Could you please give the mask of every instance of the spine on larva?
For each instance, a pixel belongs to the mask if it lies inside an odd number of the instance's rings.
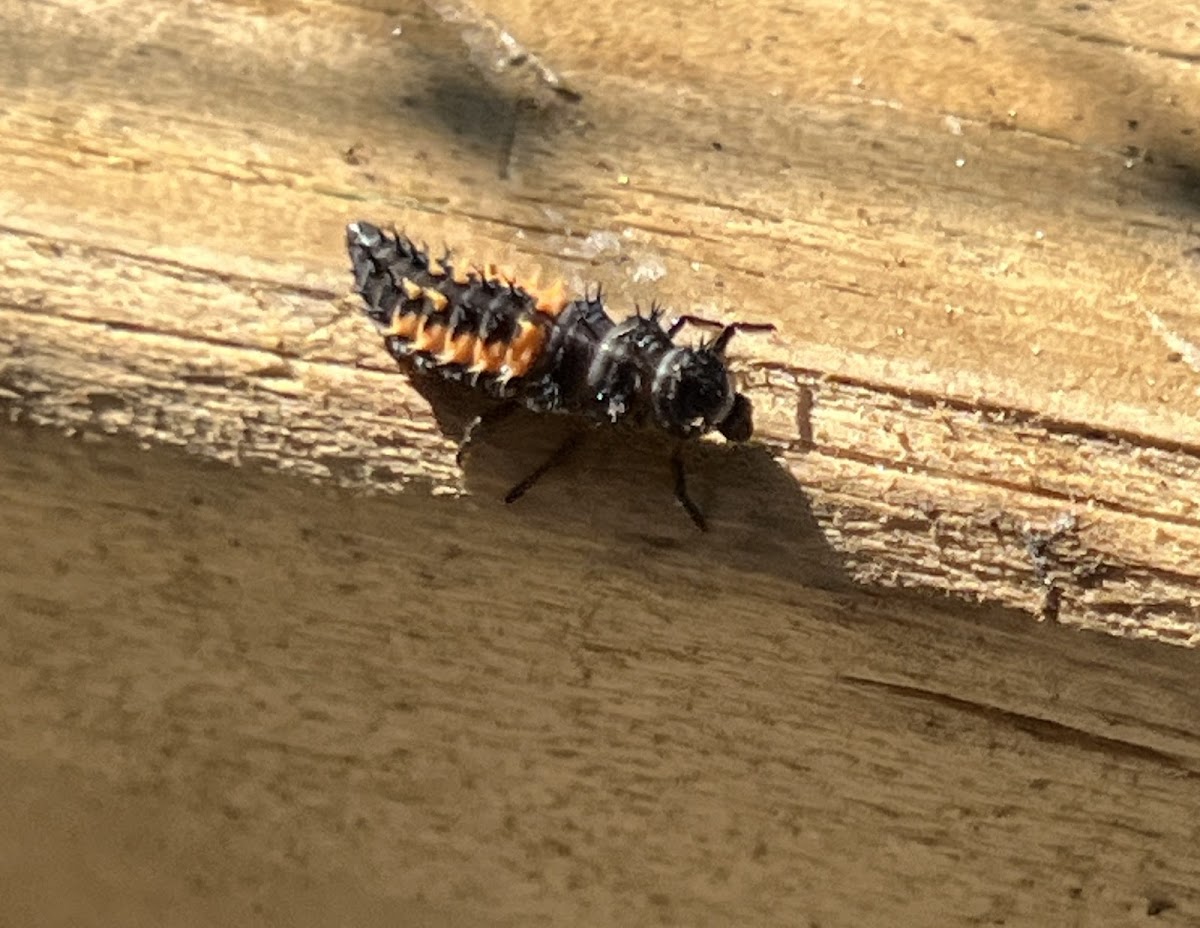
[[[544,353],[553,321],[567,304],[561,285],[539,293],[534,287],[522,286],[496,266],[455,268],[448,255],[436,260],[401,234],[390,235],[361,220],[347,226],[347,244],[355,278],[355,288],[364,300],[367,315],[374,321],[394,357],[451,379],[481,380],[500,388],[531,373]]]

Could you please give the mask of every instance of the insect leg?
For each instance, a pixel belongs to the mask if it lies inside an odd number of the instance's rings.
[[[676,318],[666,330],[666,334],[672,338],[687,324],[711,328],[719,328],[723,330],[717,341],[723,346],[728,343],[733,334],[740,331],[774,331],[776,327],[769,323],[757,323],[737,322],[728,324],[715,320],[693,315],[683,315]]]
[[[456,455],[456,464],[461,467],[473,442],[485,431],[507,418],[520,407],[516,400],[508,400],[488,409],[471,419],[463,431]]]
[[[666,330],[666,333],[669,338],[673,338],[684,326],[689,324],[698,326],[719,328],[723,328],[725,324],[719,321],[693,315],[683,315],[674,319]]]
[[[679,443],[675,447],[671,457],[671,466],[674,479],[674,490],[676,499],[687,513],[699,530],[707,532],[707,523],[704,515],[688,494],[683,456],[683,444]]]
[[[511,489],[507,493],[504,498],[506,503],[511,504],[523,496],[545,473],[564,462],[578,447],[583,442],[584,432],[578,431],[570,436],[539,466]]]

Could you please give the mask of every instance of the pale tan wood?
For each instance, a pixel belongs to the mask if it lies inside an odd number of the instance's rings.
[[[493,2],[485,7],[562,73],[582,102],[528,106],[468,68],[460,39],[419,3],[0,3],[0,403],[11,423],[0,432],[0,625],[8,644],[0,677],[0,871],[19,923],[345,923],[514,924],[1068,924],[1193,923],[1198,915],[1196,655],[1160,643],[1200,644],[1200,312],[1196,305],[1197,22],[1195,4],[726,3],[699,6]],[[563,423],[520,422],[458,470],[453,437],[465,411],[431,404],[389,362],[349,296],[341,228],[355,218],[396,223],[436,246],[605,287],[616,312],[658,297],[677,310],[777,322],[778,335],[736,341],[739,371],[755,401],[760,441],[746,448],[699,446],[689,455],[694,490],[715,530],[700,537],[672,504],[661,444],[602,437],[513,509],[497,498],[552,446]],[[52,433],[112,436],[112,445],[71,444]],[[1153,641],[1108,641],[1057,624]]]
[[[0,867],[6,910],[20,924],[532,924],[1109,925],[1194,923],[1200,906],[1197,805],[1200,800],[1200,702],[1195,651],[1089,635],[1008,613],[817,590],[728,563],[720,550],[553,533],[554,507],[523,519],[417,493],[372,499],[244,470],[198,466],[183,456],[78,442],[6,426],[0,429],[0,588],[5,646],[0,652]]]
[[[617,308],[663,296],[677,308],[778,321],[778,338],[741,340],[742,365],[759,409],[760,437],[802,492],[822,534],[853,578],[995,601],[1082,626],[1195,645],[1199,627],[1200,334],[1189,233],[1193,204],[1186,115],[1197,97],[1179,14],[1043,10],[1018,23],[1002,11],[947,19],[939,5],[796,8],[761,15],[733,5],[675,21],[667,6],[638,10],[636,37],[620,31],[624,16],[581,20],[497,4],[495,12],[587,90],[583,104],[528,111],[466,67],[461,44],[420,5],[394,13],[334,5],[317,14],[228,4],[207,12],[145,3],[98,8],[6,5],[6,207],[2,339],[22,346],[5,377],[53,380],[53,391],[14,389],[16,414],[59,426],[121,431],[223,459],[271,459],[282,469],[367,483],[458,485],[449,452],[422,403],[403,382],[350,371],[348,364],[391,370],[346,295],[340,227],[352,217],[392,220],[473,256],[507,258],[582,285],[601,278]],[[733,469],[708,496],[732,546],[734,521],[786,558],[798,531],[785,496],[760,502],[757,516],[741,507]],[[1048,97],[1046,74],[1012,64],[1016,54],[1071,61]],[[198,76],[178,67],[203,41]]]

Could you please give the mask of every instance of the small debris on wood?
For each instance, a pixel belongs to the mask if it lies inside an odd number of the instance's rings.
[[[444,21],[457,27],[473,63],[489,82],[522,98],[539,103],[555,99],[578,104],[583,97],[572,88],[536,54],[523,44],[494,17],[480,10],[468,0],[425,0],[426,6]]]

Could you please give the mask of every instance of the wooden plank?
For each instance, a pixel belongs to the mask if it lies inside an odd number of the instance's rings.
[[[0,873],[7,912],[23,925],[145,923],[579,924],[1066,925],[1192,924],[1200,911],[1200,832],[1191,810],[1200,799],[1200,720],[1196,652],[1036,625],[1018,613],[797,587],[794,578],[729,564],[720,547],[657,548],[553,531],[555,506],[528,520],[417,493],[373,499],[245,470],[238,475],[159,450],[152,454],[4,426],[0,432],[0,550],[0,592],[5,642],[0,657]]]
[[[469,67],[459,35],[418,2],[0,3],[0,552],[0,921],[33,924],[429,924],[1188,925],[1200,920],[1198,654],[1160,643],[1200,644],[1200,311],[1196,307],[1197,8],[1192,4],[751,3],[487,3],[485,9],[560,72],[583,100],[532,106]],[[661,443],[602,436],[514,508],[498,496],[553,445],[562,423],[521,419],[458,469],[454,438],[470,409],[398,377],[349,296],[341,229],[353,218],[395,223],[464,255],[562,275],[574,289],[601,280],[617,313],[659,297],[676,310],[777,322],[777,336],[740,340],[737,366],[755,401],[760,443],[694,448],[688,466],[714,531],[700,536],[673,506]]]
[[[732,5],[681,18],[666,5],[609,18],[512,3],[489,9],[564,70],[584,101],[539,112],[519,105],[466,66],[457,35],[422,7],[214,5],[203,10],[142,3],[0,4],[5,84],[0,369],[11,414],[64,428],[117,431],[225,460],[270,460],[281,469],[371,486],[459,488],[446,442],[423,401],[395,376],[347,299],[340,229],[349,218],[394,219],[433,241],[565,275],[574,288],[603,279],[615,308],[665,296],[675,308],[777,321],[780,335],[739,345],[772,468],[758,454],[698,455],[707,500],[730,546],[792,561],[815,530],[850,578],[998,602],[1079,626],[1194,645],[1199,639],[1200,321],[1193,301],[1188,108],[1197,100],[1186,21],[1144,3],[1139,13],[1042,7],[1017,22],[1003,10],[950,14],[938,3],[758,9]],[[648,479],[661,486],[661,463],[634,453]],[[731,486],[749,474],[772,493]],[[584,473],[605,468],[603,453],[585,458]]]

